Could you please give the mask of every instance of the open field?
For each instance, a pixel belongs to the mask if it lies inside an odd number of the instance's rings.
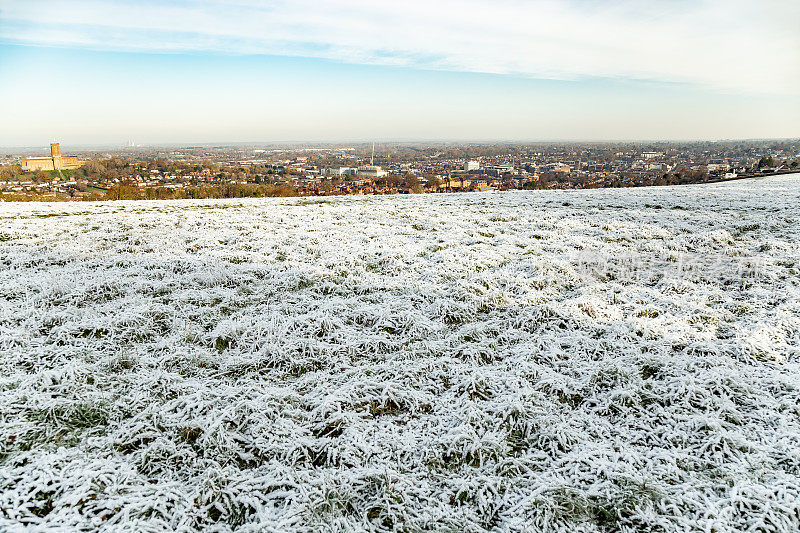
[[[699,186],[580,191],[345,198],[55,204],[0,204],[0,530],[57,529],[296,531],[796,531],[800,526],[800,176]]]

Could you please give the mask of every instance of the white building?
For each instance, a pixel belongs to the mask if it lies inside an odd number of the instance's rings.
[[[465,171],[470,171],[479,170],[480,168],[480,163],[477,161],[466,161],[463,167],[464,172]]]
[[[325,175],[338,176],[349,176],[356,175],[359,171],[359,169],[351,167],[341,167],[337,168],[327,168],[323,171]]]
[[[727,171],[731,168],[729,164],[723,161],[711,161],[707,166],[708,172],[721,171]]]
[[[367,179],[377,179],[387,175],[388,173],[381,168],[383,167],[372,165],[358,167],[358,176]]]

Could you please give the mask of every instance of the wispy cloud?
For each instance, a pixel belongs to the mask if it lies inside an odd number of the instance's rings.
[[[726,91],[794,94],[800,92],[800,35],[795,22],[800,15],[800,5],[794,0],[707,0],[662,2],[653,0],[541,0],[415,0],[395,1],[341,0],[204,1],[0,0],[0,37],[4,42],[158,52],[197,51],[318,57],[355,63],[400,65],[417,68],[518,75],[558,79],[579,79],[589,77],[613,77],[691,83]]]

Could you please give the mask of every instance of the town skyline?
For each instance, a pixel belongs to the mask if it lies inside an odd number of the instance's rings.
[[[708,183],[796,172],[800,163],[800,140],[768,141],[685,142],[517,143],[389,143],[200,145],[170,146],[130,146],[99,150],[71,150],[51,142],[49,156],[40,150],[17,155],[0,152],[0,200],[91,200],[209,198],[255,196],[300,196],[412,194],[431,192],[505,191],[515,189],[572,189]]]

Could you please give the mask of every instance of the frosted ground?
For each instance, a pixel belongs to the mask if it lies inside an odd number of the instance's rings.
[[[618,190],[306,199],[0,205],[0,530],[267,531],[796,531],[800,526],[800,177],[794,176],[714,185]]]

